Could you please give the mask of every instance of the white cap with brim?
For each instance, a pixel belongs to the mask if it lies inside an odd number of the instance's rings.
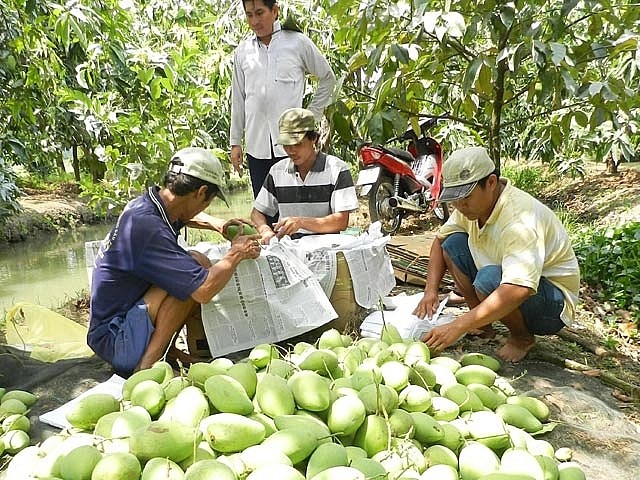
[[[223,187],[225,183],[224,176],[224,170],[218,158],[209,150],[197,147],[188,147],[175,152],[170,161],[169,170],[174,173],[182,173],[213,184],[218,188],[218,197],[222,200],[229,206]]]
[[[494,172],[496,168],[486,149],[482,147],[470,147],[454,151],[444,163],[443,172],[443,190],[439,198],[439,202],[451,202],[468,196],[479,181]]]

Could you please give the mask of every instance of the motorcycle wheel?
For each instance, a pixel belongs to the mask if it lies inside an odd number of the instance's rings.
[[[403,216],[403,212],[396,208],[392,208],[389,204],[389,199],[394,195],[394,189],[392,181],[387,177],[381,177],[372,187],[368,195],[369,201],[369,211],[371,223],[373,223],[380,220],[382,233],[387,234],[393,234],[399,229]]]
[[[441,223],[445,223],[448,219],[450,215],[449,208],[448,210],[448,205],[445,203],[438,203],[433,210],[434,214],[438,219]]]

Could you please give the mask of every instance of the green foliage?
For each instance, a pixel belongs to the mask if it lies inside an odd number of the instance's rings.
[[[20,190],[16,184],[16,179],[14,174],[9,169],[1,157],[0,159],[0,224],[2,224],[7,218],[20,210],[20,206],[17,200],[20,194]]]
[[[632,159],[639,142],[640,92],[629,86],[638,84],[638,27],[640,9],[630,0],[496,2],[492,0],[411,1],[401,0],[284,0],[280,19],[293,18],[328,57],[340,81],[335,103],[326,111],[332,130],[330,150],[355,166],[358,145],[362,140],[385,141],[427,116],[444,117],[432,134],[443,143],[444,152],[471,144],[487,144],[498,163],[502,156],[556,162],[559,171],[580,175],[583,160]],[[232,50],[248,31],[239,0],[152,0],[141,2],[72,0],[68,2],[0,0],[0,157],[44,178],[61,169],[61,152],[70,149],[77,153],[77,175],[87,196],[96,205],[119,207],[130,194],[161,180],[168,156],[175,149],[191,145],[221,148],[227,162]]]
[[[545,176],[545,172],[543,168],[539,167],[526,166],[522,167],[504,166],[501,170],[501,176],[509,178],[516,187],[527,192],[535,197],[539,197],[541,193],[547,184],[547,180]]]
[[[533,0],[525,2],[497,2],[490,0],[415,1],[331,0],[328,9],[337,24],[334,35],[339,53],[344,95],[334,107],[332,120],[341,139],[348,140],[353,137],[368,138],[378,141],[392,137],[420,116],[444,116],[468,129],[467,138],[447,138],[446,151],[475,141],[487,144],[494,158],[499,162],[503,147],[509,155],[550,161],[569,147],[566,158],[573,152],[593,154],[596,159],[603,159],[603,154],[587,145],[586,136],[597,131],[606,121],[611,123],[613,132],[627,132],[606,137],[604,151],[611,144],[617,144],[624,153],[637,142],[638,92],[627,87],[638,82],[638,35],[634,34],[640,13],[633,1],[612,2],[608,0],[580,2]]]
[[[574,247],[580,266],[583,281],[590,285],[601,288],[603,299],[623,308],[630,310],[640,324],[640,268],[640,222],[635,221],[619,226],[593,230],[587,229],[577,238]]]

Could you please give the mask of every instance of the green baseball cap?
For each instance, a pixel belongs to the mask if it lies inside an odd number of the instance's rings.
[[[494,172],[496,167],[485,148],[481,147],[470,147],[454,151],[444,163],[443,172],[443,190],[438,201],[445,202],[451,202],[468,196],[479,181]]]
[[[315,119],[313,112],[303,108],[291,108],[284,111],[279,120],[279,135],[277,143],[281,145],[294,145],[301,142],[307,132],[316,130]]]
[[[213,184],[217,187],[218,191],[217,196],[229,206],[223,187],[225,185],[224,174],[224,169],[218,158],[214,155],[212,151],[197,147],[188,147],[175,152],[170,161],[169,171],[175,173],[182,173]]]

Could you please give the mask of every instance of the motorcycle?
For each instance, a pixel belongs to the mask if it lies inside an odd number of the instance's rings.
[[[426,134],[437,122],[438,118],[430,118],[420,124],[420,136],[411,128],[401,136],[390,141],[409,141],[407,150],[381,145],[366,144],[361,147],[359,153],[361,165],[356,185],[360,192],[360,196],[367,197],[371,222],[380,221],[382,233],[393,234],[398,230],[405,216],[413,214],[422,214],[431,210],[439,222],[443,223],[450,217],[447,205],[438,202],[442,186],[442,149],[440,143]]]

